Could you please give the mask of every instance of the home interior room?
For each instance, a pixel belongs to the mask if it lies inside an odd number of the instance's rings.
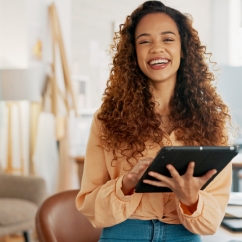
[[[142,0],[104,0],[100,1],[88,0],[0,0],[0,172],[25,177],[31,176],[44,178],[46,186],[46,197],[56,193],[72,189],[79,189],[84,161],[86,143],[93,113],[100,106],[102,94],[109,74],[111,59],[108,53],[114,32],[130,12],[143,2]],[[198,31],[203,44],[207,45],[207,51],[212,53],[211,60],[218,63],[214,69],[220,69],[215,72],[218,77],[218,90],[229,105],[234,122],[238,127],[242,127],[242,0],[203,0],[201,5],[200,0],[163,0],[164,3],[179,10],[184,13],[189,13],[193,16],[194,26]],[[233,192],[242,192],[242,155],[238,154],[234,161],[233,167]],[[221,227],[216,235],[203,238],[205,242],[216,241],[242,240],[242,234],[234,233]],[[24,241],[21,230],[7,237],[0,234],[0,241]],[[242,146],[242,134],[240,129],[234,143],[240,147]],[[32,232],[32,240],[39,240]],[[215,240],[222,237],[224,240]]]

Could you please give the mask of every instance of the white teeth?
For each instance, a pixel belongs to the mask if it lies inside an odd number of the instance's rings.
[[[152,60],[150,63],[150,65],[160,64],[164,64],[168,63],[168,60],[166,59],[158,59],[156,60]]]

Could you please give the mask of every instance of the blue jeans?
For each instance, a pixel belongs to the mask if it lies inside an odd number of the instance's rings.
[[[129,219],[121,223],[104,229],[103,230],[99,242],[125,242],[129,241],[142,242],[163,242],[161,241],[170,242],[202,242],[200,235],[193,234],[189,231],[181,224],[177,225],[168,224],[161,222],[157,220],[145,220]]]

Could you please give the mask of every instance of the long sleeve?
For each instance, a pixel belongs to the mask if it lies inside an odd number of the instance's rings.
[[[113,166],[107,167],[107,161],[111,164],[111,160],[106,157],[104,150],[101,146],[99,136],[100,132],[100,128],[98,125],[98,121],[96,117],[94,117],[91,128],[88,142],[86,152],[83,176],[82,180],[81,189],[76,199],[76,203],[77,209],[85,215],[95,227],[107,227],[121,222],[131,216],[139,204],[142,194],[134,194],[130,196],[124,196],[121,190],[122,180],[123,175],[121,174],[112,179],[109,174],[116,171],[112,167]],[[109,170],[113,169],[113,171]]]
[[[184,214],[179,202],[177,198],[175,198],[177,207],[177,212],[180,220],[183,225],[189,230],[194,233],[203,235],[214,234],[220,225],[223,218],[228,201],[231,187],[232,179],[232,166],[231,161],[221,172],[205,189],[200,191],[199,196],[199,201],[197,206],[197,210],[191,215]]]

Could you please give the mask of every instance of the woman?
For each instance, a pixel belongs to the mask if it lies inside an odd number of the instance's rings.
[[[155,172],[149,174],[159,181],[144,181],[152,185],[169,187],[173,192],[169,193],[135,193],[135,185],[159,150],[162,146],[203,145],[228,145],[228,137],[226,129],[229,118],[228,109],[212,84],[215,76],[209,71],[206,61],[206,48],[201,45],[197,31],[192,28],[192,21],[185,15],[174,9],[168,7],[158,1],[148,1],[143,4],[132,13],[120,27],[120,31],[115,35],[112,49],[114,53],[113,65],[104,95],[101,108],[95,113],[87,146],[84,171],[81,189],[76,199],[76,206],[91,222],[94,227],[104,228],[99,242],[109,241],[201,241],[200,235],[214,234],[221,222],[228,201],[231,183],[231,165],[227,166],[204,190],[199,190],[217,171],[211,170],[201,177],[193,177],[194,162],[190,163],[185,174],[181,177],[172,165],[167,166],[172,178],[165,177]]]

